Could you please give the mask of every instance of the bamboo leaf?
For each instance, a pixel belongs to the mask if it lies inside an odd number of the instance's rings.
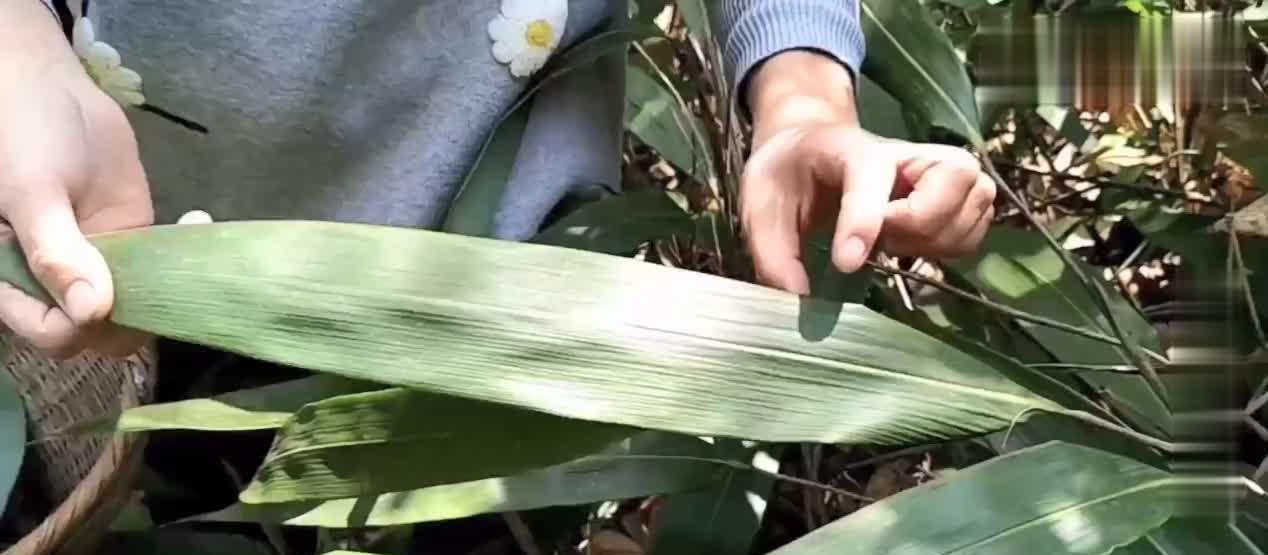
[[[103,432],[140,432],[166,430],[189,430],[223,432],[280,429],[302,406],[332,397],[382,389],[387,386],[328,375],[319,375],[312,377],[227,393],[209,398],[193,399],[135,407],[124,411],[118,415],[74,426],[68,433]]]
[[[998,554],[1035,553],[1101,554],[1134,541],[1168,520],[1186,494],[1226,487],[1207,480],[1173,475],[1136,461],[1075,444],[1052,442],[1003,456],[958,472],[949,477],[908,490],[868,506],[773,552],[777,555],[806,555],[822,553],[901,554]]]
[[[599,453],[562,464],[514,475],[373,496],[319,502],[254,505],[238,504],[192,520],[207,522],[259,522],[337,528],[383,527],[462,518],[482,514],[585,504],[655,495],[711,487],[734,469],[705,460],[712,452],[709,445],[695,438],[655,432],[645,432],[618,443]]]
[[[746,555],[751,552],[752,543],[760,528],[775,483],[769,475],[730,469],[725,477],[710,488],[672,494],[664,500],[664,505],[658,509],[650,534],[651,541],[649,551],[650,555],[675,555],[708,553],[712,555]],[[720,440],[714,446],[715,455],[759,467],[769,463],[768,472],[778,472],[777,449],[773,455],[767,446],[746,447],[740,442],[733,440]]]
[[[17,480],[24,456],[26,439],[26,415],[22,400],[11,377],[6,371],[0,370],[0,512],[6,504]]]
[[[872,133],[888,138],[911,141],[918,139],[908,122],[903,105],[866,75],[860,75],[858,81],[858,116],[860,126]]]
[[[635,65],[626,65],[626,94],[625,127],[641,141],[654,149],[676,167],[685,171],[700,183],[709,184],[709,160],[708,146],[701,143],[706,136],[696,117],[680,109],[680,104],[663,82],[650,75],[647,70]]]
[[[1003,429],[1019,415],[1089,406],[1076,392],[1004,358],[975,357],[862,307],[805,299],[757,285],[588,252],[409,229],[320,222],[235,222],[187,226],[162,226],[93,236],[112,270],[117,288],[113,320],[123,325],[272,362],[364,380],[513,405],[566,417],[690,434],[774,441],[861,441],[892,445]],[[825,417],[823,406],[850,408]],[[2,256],[22,256],[11,242]]]
[[[869,51],[861,70],[906,107],[914,110],[934,125],[956,133],[976,146],[983,144],[980,122],[973,90],[963,64],[947,36],[935,26],[929,15],[917,0],[862,0],[861,5],[862,23]]]
[[[592,453],[636,432],[629,428],[564,418],[514,407],[396,388],[324,399],[301,408],[281,429],[268,456],[240,498],[245,503],[260,504],[358,497],[513,474],[567,461]]]
[[[448,232],[483,237],[492,237],[494,233],[494,220],[503,198],[521,143],[521,139],[526,128],[531,102],[505,116],[487,143],[483,151],[450,207],[442,229]]]
[[[1021,310],[1106,335],[1110,333],[1109,323],[1073,273],[1038,233],[1012,228],[1000,227],[992,230],[983,242],[978,255],[953,263],[954,268],[977,289],[993,300]],[[1134,409],[1137,414],[1128,416],[1141,425],[1165,434],[1170,428],[1171,412],[1140,375],[1112,375],[1105,373],[1089,373],[1082,376],[1098,387],[1107,389]],[[1061,362],[1090,365],[1124,364],[1124,357],[1114,346],[1051,328],[1023,323],[1022,327]],[[1129,340],[1156,352],[1163,350],[1158,332],[1131,303],[1120,295],[1110,295],[1111,308]]]
[[[677,235],[691,235],[696,228],[690,217],[662,191],[632,191],[600,200],[579,208],[531,240],[535,243],[627,256],[637,250],[639,246],[651,240],[668,238]]]

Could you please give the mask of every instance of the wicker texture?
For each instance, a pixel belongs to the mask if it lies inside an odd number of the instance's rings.
[[[38,489],[40,496],[48,499],[56,508],[39,526],[2,555],[38,555],[91,553],[110,525],[112,517],[127,499],[143,450],[142,436],[77,435],[48,440],[36,444],[28,451],[30,475],[24,477],[21,487]],[[45,439],[74,424],[109,415],[149,400],[156,377],[156,361],[151,348],[127,359],[109,359],[89,353],[67,361],[56,361],[43,356],[32,347],[11,335],[0,336],[0,355],[5,369],[13,375],[27,410],[33,439]]]

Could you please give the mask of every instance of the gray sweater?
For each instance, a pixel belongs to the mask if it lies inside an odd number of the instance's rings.
[[[170,223],[186,211],[201,208],[220,220],[263,219],[310,219],[436,228],[494,126],[528,84],[495,57],[489,28],[504,0],[94,0],[87,9],[98,39],[118,49],[124,65],[141,75],[147,102],[207,126],[209,133],[197,133],[145,111],[130,110],[160,223]],[[522,240],[534,234],[550,211],[564,198],[597,186],[619,191],[623,72],[613,62],[578,71],[549,84],[535,98],[494,231],[497,237]],[[785,49],[812,48],[833,56],[850,68],[858,68],[865,53],[857,0],[722,0],[714,12],[732,83],[740,82],[762,60]],[[568,14],[559,52],[621,16],[628,0],[567,0]],[[68,6],[54,4],[64,19],[81,16],[79,0]]]

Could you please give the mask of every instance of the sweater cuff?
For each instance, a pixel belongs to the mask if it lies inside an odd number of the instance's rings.
[[[752,73],[762,62],[775,55],[788,50],[813,50],[832,57],[844,65],[856,81],[866,52],[865,38],[861,28],[858,0],[759,0],[752,3],[735,22],[722,47],[727,79],[738,107],[745,115],[749,112],[745,85]]]

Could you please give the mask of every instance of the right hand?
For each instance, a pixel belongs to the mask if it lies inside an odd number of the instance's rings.
[[[0,88],[0,214],[0,233],[17,237],[33,273],[58,303],[50,307],[9,285],[0,283],[0,322],[53,357],[68,358],[88,349],[110,356],[125,356],[140,350],[150,337],[108,322],[114,299],[112,276],[101,253],[84,238],[88,234],[152,225],[153,208],[146,176],[141,165],[134,133],[120,106],[93,83],[68,47],[64,55],[43,63],[28,63],[16,58],[0,64],[0,73],[6,85]]]

